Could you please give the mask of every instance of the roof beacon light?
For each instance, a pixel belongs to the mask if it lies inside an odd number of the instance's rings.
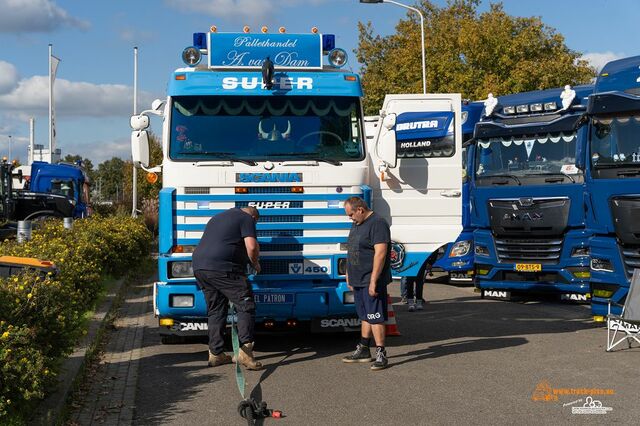
[[[183,62],[189,66],[194,67],[198,65],[201,61],[202,57],[200,50],[194,46],[190,46],[183,50],[182,55]]]
[[[331,34],[323,34],[322,37],[322,49],[325,55],[328,52],[332,51],[335,47],[335,35]]]
[[[250,31],[250,27],[246,25],[243,28],[243,32],[245,33],[249,33]]]
[[[318,28],[314,26],[314,27],[311,28],[311,32],[314,34],[317,34],[319,30],[318,29]]]
[[[280,26],[282,27],[279,27],[278,31],[280,32],[278,33],[284,33],[286,32],[286,28],[284,26]]]
[[[261,28],[261,32],[263,33],[267,33],[268,31],[268,27],[266,26],[262,26]]]
[[[498,99],[494,97],[492,93],[489,93],[487,98],[484,102],[485,110],[485,116],[491,116],[494,110],[498,104]]]
[[[216,25],[212,25],[210,28],[210,32],[215,33],[217,32],[217,27]]]
[[[336,68],[340,68],[347,64],[348,58],[346,51],[340,48],[335,48],[329,52],[328,57],[329,62],[332,66]]]
[[[193,46],[198,49],[207,49],[207,37],[206,33],[193,33]]]

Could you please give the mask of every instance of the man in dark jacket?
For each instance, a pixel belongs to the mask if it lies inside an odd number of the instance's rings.
[[[387,286],[392,280],[390,265],[390,228],[386,220],[372,211],[364,200],[358,197],[350,197],[344,203],[345,211],[347,215],[353,222],[348,238],[347,269],[346,279],[349,287],[353,289],[355,308],[362,323],[361,330],[361,339],[353,354],[342,358],[343,362],[349,363],[372,362],[369,346],[372,334],[376,345],[376,356],[370,370],[380,370],[386,368],[388,364],[385,346],[385,322],[388,318],[387,305],[388,301]]]
[[[240,346],[238,361],[248,369],[257,370],[262,368],[262,364],[256,361],[253,355],[255,316],[256,307],[251,287],[246,278],[247,265],[251,265],[258,273],[260,272],[259,255],[259,247],[256,236],[256,223],[259,217],[258,211],[255,207],[231,208],[209,219],[202,237],[192,256],[194,274],[198,285],[203,292],[207,303],[209,343],[209,367],[230,363],[234,360],[224,352],[224,332],[226,328],[229,300],[233,303],[237,312],[238,334]]]

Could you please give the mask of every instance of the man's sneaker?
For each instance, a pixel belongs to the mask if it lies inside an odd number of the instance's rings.
[[[387,368],[388,364],[386,350],[382,348],[377,348],[376,354],[376,358],[374,362],[371,366],[370,369],[375,371]]]
[[[223,352],[219,354],[213,354],[209,352],[208,366],[213,367],[226,364],[230,364],[232,361],[232,357]]]
[[[406,296],[402,296],[400,302],[402,304],[406,304],[408,303],[407,298]]]
[[[422,299],[420,299],[416,301],[416,307],[415,305],[416,310],[423,310],[424,308]]]
[[[355,351],[350,355],[346,356],[342,358],[342,362],[347,363],[359,363],[370,362],[374,359],[372,359],[369,347],[363,345],[358,343]]]
[[[411,298],[408,302],[408,311],[410,312],[414,312],[416,310],[416,306],[414,300],[412,299]]]
[[[261,363],[254,358],[253,351],[254,342],[249,342],[251,343],[246,343],[239,348],[238,358],[238,362],[242,365],[249,370],[261,370],[263,367]],[[235,357],[234,357],[232,362],[236,362]]]

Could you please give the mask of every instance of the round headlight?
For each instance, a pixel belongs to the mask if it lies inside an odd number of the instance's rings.
[[[189,66],[193,67],[199,64],[202,58],[200,50],[192,46],[184,49],[182,53],[182,58],[183,62]]]
[[[328,57],[329,62],[333,67],[340,68],[344,66],[347,62],[348,58],[347,54],[345,50],[339,48],[335,48],[329,52]]]

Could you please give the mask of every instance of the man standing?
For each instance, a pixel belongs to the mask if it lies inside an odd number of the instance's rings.
[[[233,303],[237,312],[238,333],[240,349],[237,361],[252,371],[262,369],[262,364],[256,361],[253,355],[255,315],[256,308],[251,287],[246,278],[247,265],[251,265],[258,273],[260,272],[259,255],[259,247],[256,237],[256,223],[260,215],[255,207],[229,209],[211,218],[207,224],[202,237],[192,256],[194,274],[198,285],[203,292],[207,303],[209,343],[209,367],[231,363],[233,359],[224,352],[224,333],[226,328],[229,300]]]
[[[346,279],[348,286],[354,291],[354,301],[357,313],[362,322],[361,331],[361,338],[353,354],[345,357],[341,360],[346,363],[372,362],[369,346],[372,334],[376,345],[376,356],[370,370],[380,370],[386,368],[388,363],[385,347],[385,322],[387,318],[387,286],[392,280],[390,266],[390,228],[385,219],[375,214],[368,206],[364,200],[358,197],[350,197],[344,203],[346,215],[353,221],[348,240],[347,269]]]

